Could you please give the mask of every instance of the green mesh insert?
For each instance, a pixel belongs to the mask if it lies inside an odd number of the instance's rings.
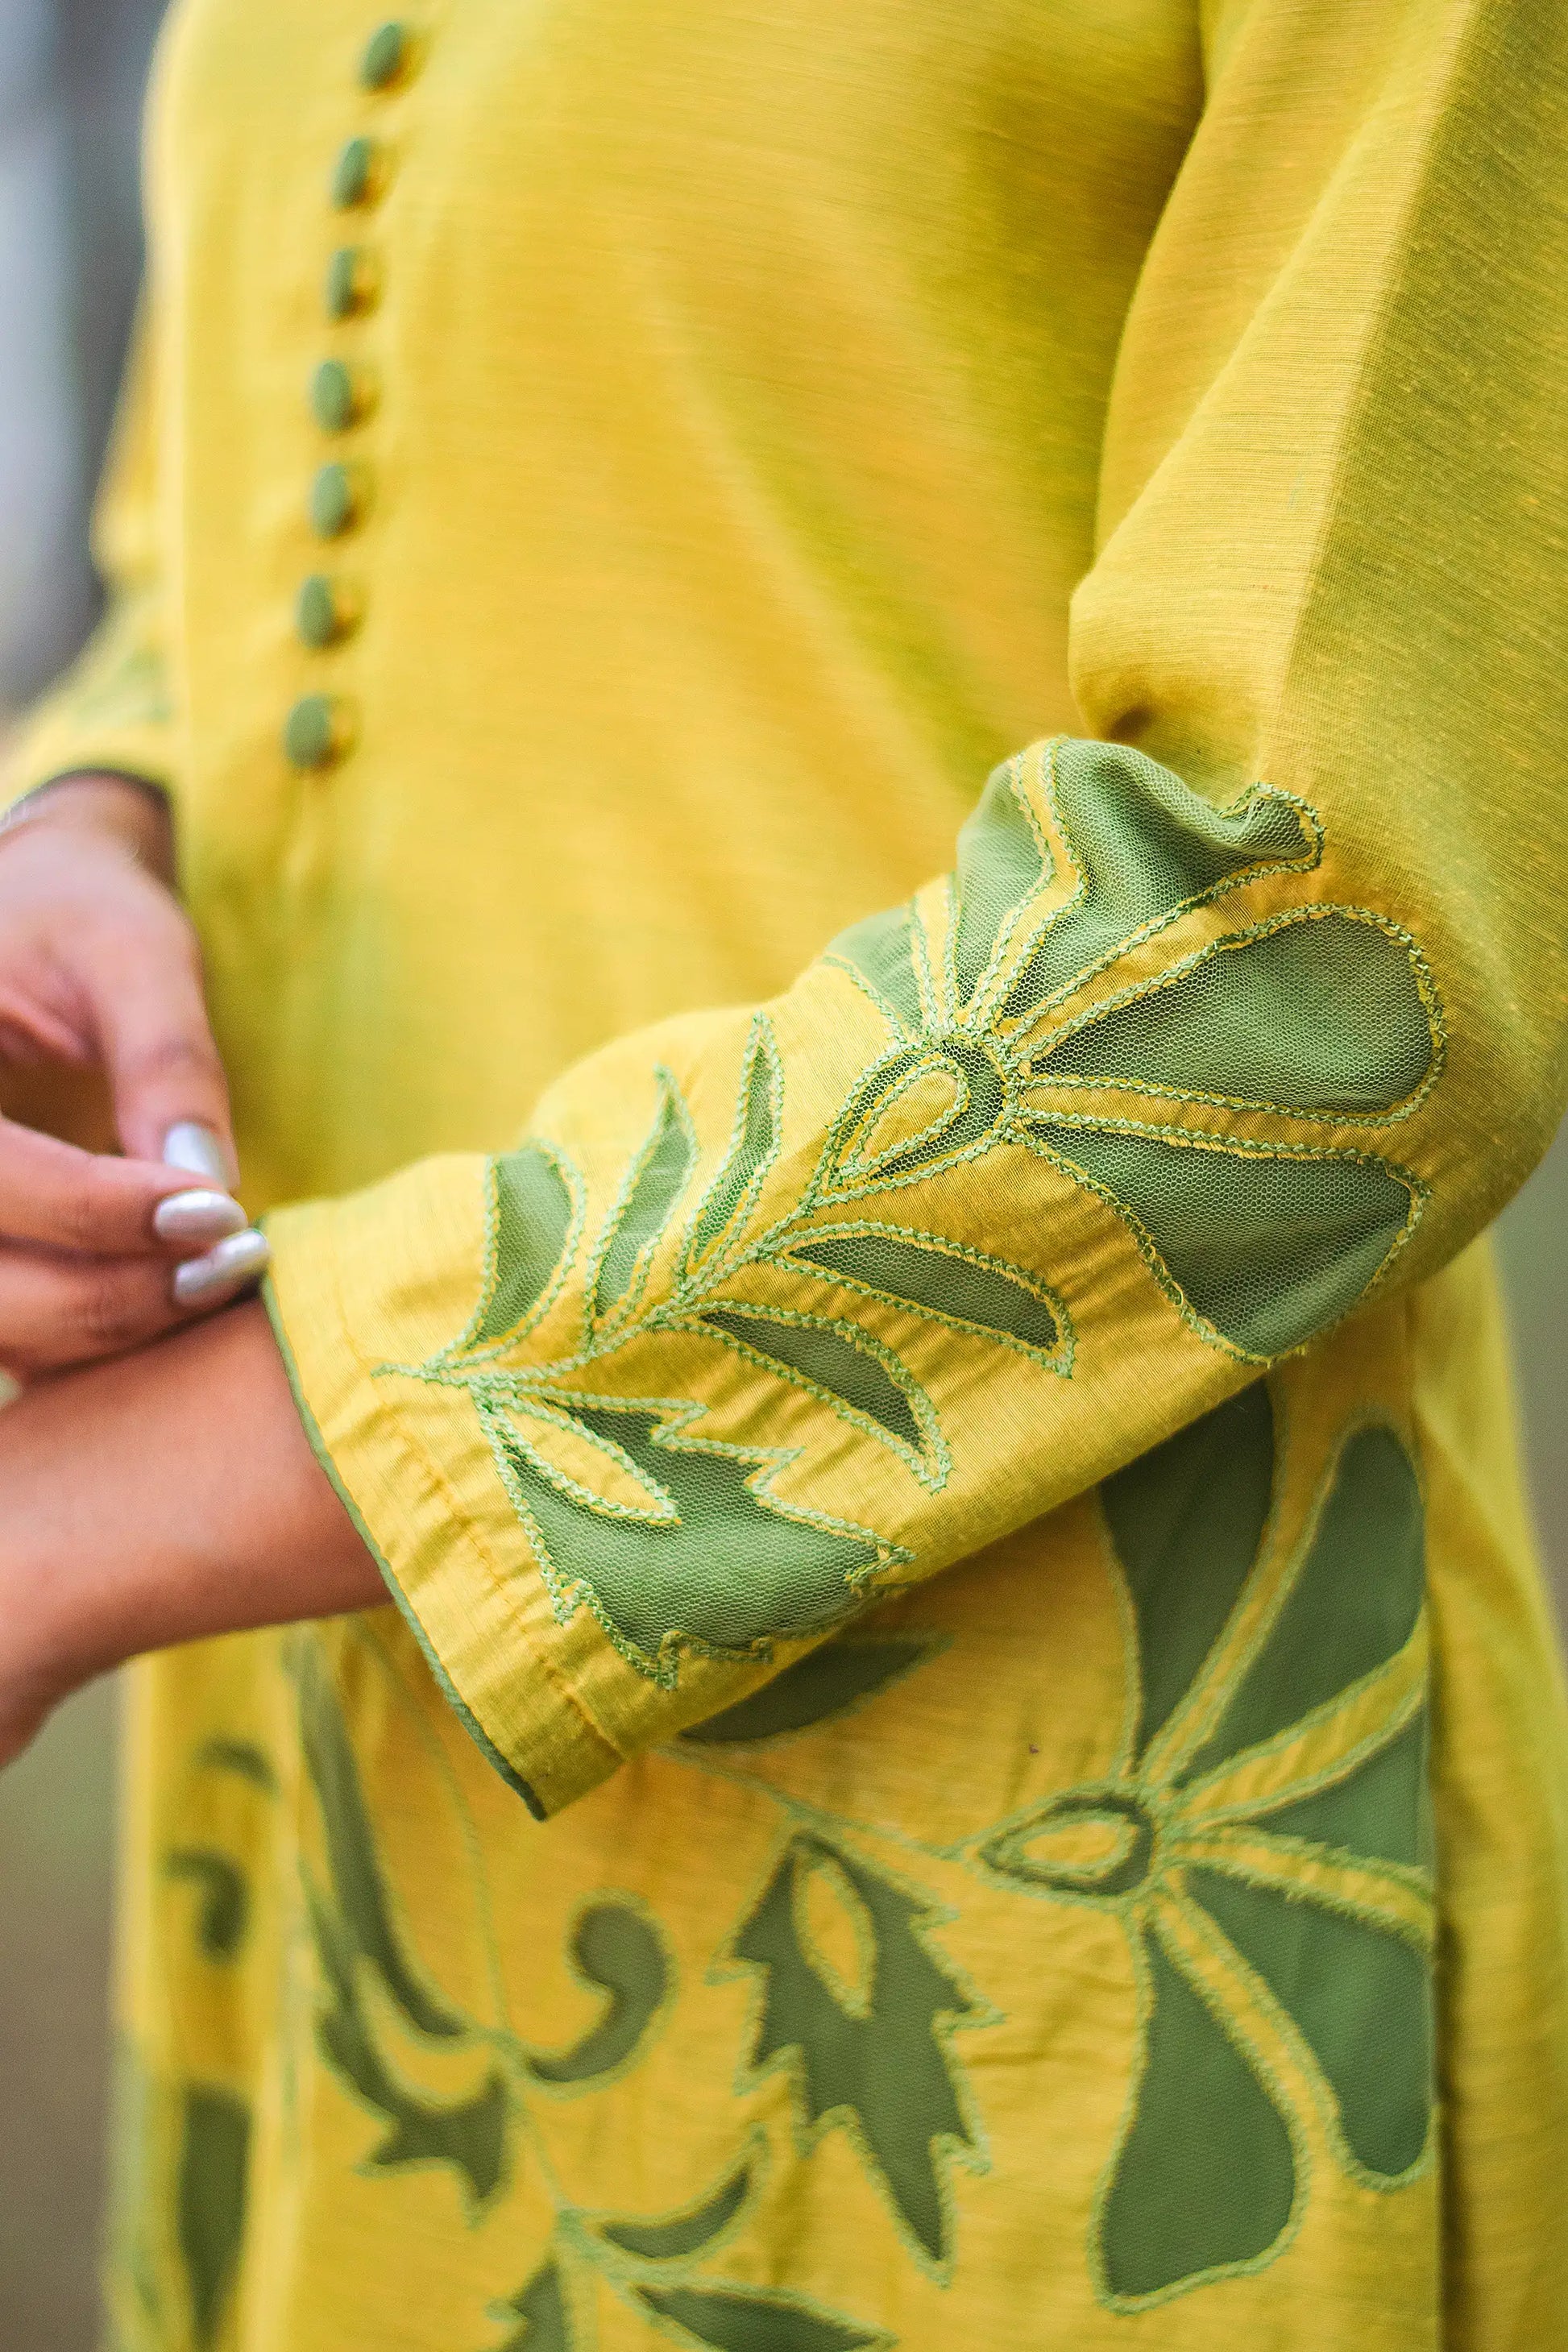
[[[912,963],[910,909],[903,907],[865,919],[838,936],[829,946],[828,954],[859,972],[876,994],[907,1032],[919,1033],[923,1021],[920,987]]]
[[[824,1644],[791,1664],[765,1685],[679,1736],[696,1744],[742,1744],[778,1737],[812,1727],[844,1713],[901,1677],[933,1652],[930,1636],[889,1636],[868,1638],[842,1637]]]
[[[1028,1284],[1022,1270],[1009,1271],[1000,1263],[963,1255],[934,1235],[926,1240],[883,1233],[827,1234],[809,1235],[790,1244],[790,1255],[889,1300],[972,1328],[1002,1335],[1041,1352],[1054,1349],[1060,1335],[1052,1307]]]
[[[573,1202],[556,1161],[539,1146],[531,1145],[492,1161],[493,1207],[492,1275],[475,1337],[479,1343],[494,1340],[523,1320],[545,1291],[560,1262],[571,1227]]]
[[[730,2223],[744,2201],[751,2184],[750,2167],[742,2167],[712,2195],[689,2212],[660,2221],[615,2221],[603,2226],[605,2239],[627,2252],[646,2260],[673,2259],[700,2251]]]
[[[819,2309],[805,2305],[789,2294],[736,2287],[658,2286],[644,2284],[636,2290],[639,2301],[682,2333],[678,2340],[712,2348],[712,2352],[877,2352],[890,2341],[879,2328],[868,2330]]]
[[[673,1093],[667,1087],[636,1178],[618,1216],[600,1265],[595,1290],[595,1311],[603,1316],[626,1292],[643,1245],[661,1233],[688,1180],[696,1152],[689,1127]]]
[[[1215,1734],[1197,1761],[1202,1769],[1282,1732],[1397,1654],[1416,1626],[1425,1591],[1422,1502],[1414,1469],[1398,1438],[1384,1427],[1358,1431],[1346,1444],[1300,1575]]]
[[[755,2031],[752,2063],[760,2067],[785,2051],[794,2054],[793,2078],[807,2126],[854,2117],[880,2182],[905,2224],[930,2259],[941,2259],[950,2248],[952,2222],[942,2194],[936,2156],[942,2142],[971,2144],[943,2045],[942,2026],[973,2008],[957,1978],[941,1963],[917,1928],[928,1924],[927,1906],[857,1858],[807,1837],[796,1837],[733,1943],[734,1955],[763,1971],[765,1990]],[[870,1942],[868,1989],[864,2007],[852,2010],[826,1978],[801,1933],[803,1877],[822,1865],[838,1876]]]
[[[574,1414],[592,1433],[623,1447],[640,1474],[672,1497],[679,1516],[674,1524],[656,1525],[599,1514],[563,1494],[520,1447],[503,1416],[488,1421],[515,1494],[530,1514],[548,1558],[558,1589],[591,1593],[607,1623],[647,1659],[657,1659],[668,1638],[682,1634],[723,1650],[754,1651],[772,1636],[818,1631],[846,1611],[860,1579],[879,1558],[874,1539],[789,1516],[759,1499],[748,1482],[766,1455],[701,1452],[656,1442],[660,1414],[648,1409],[575,1406]]]
[[[1156,1136],[1041,1122],[1037,1129],[1053,1151],[1072,1163],[1143,1225],[1167,1270],[1193,1309],[1235,1345],[1258,1357],[1271,1357],[1300,1344],[1351,1307],[1371,1282],[1405,1228],[1413,1206],[1410,1189],[1387,1164],[1343,1157],[1298,1158],[1176,1146]]]
[[[1332,914],[1296,922],[1215,952],[1166,985],[1151,991],[1089,1023],[1039,1058],[1040,1076],[1096,1078],[1149,1089],[1215,1095],[1286,1109],[1365,1118],[1386,1111],[1415,1091],[1431,1066],[1433,1036],[1409,951],[1373,921]]]
[[[749,1063],[744,1082],[744,1107],[740,1139],[701,1205],[695,1225],[690,1254],[693,1261],[700,1259],[730,1223],[759,1173],[770,1160],[776,1144],[773,1101],[775,1065],[772,1053],[763,1049],[760,1039]]]
[[[1119,2297],[1146,2296],[1197,2274],[1251,2263],[1266,2253],[1287,2227],[1294,2199],[1294,2168],[1288,2127],[1209,2007],[1152,1937],[1146,1943],[1150,2010],[1143,2069],[1133,2115],[1102,2210],[1101,2241],[1108,2286]]]
[[[1080,894],[1050,925],[1013,982],[1003,1009],[1006,1016],[1020,1017],[1120,948],[1131,936],[1167,918],[1184,904],[1255,869],[1310,862],[1317,846],[1293,803],[1259,788],[1237,810],[1218,811],[1154,761],[1129,747],[1076,740],[1058,746],[1055,767],[1058,808],[1083,882]]]
[[[641,1913],[623,1904],[601,1900],[583,1912],[573,1937],[573,1957],[577,1974],[606,1998],[602,2018],[570,2051],[555,2055],[532,2053],[528,2063],[536,2080],[561,2086],[588,2082],[620,2068],[634,2052],[669,1989],[669,1968],[658,1934]]]
[[[786,1370],[842,1400],[918,1451],[922,1433],[905,1393],[879,1360],[842,1332],[827,1324],[783,1322],[727,1308],[708,1310],[701,1318],[704,1325],[735,1339]]]
[[[178,2242],[190,2292],[193,2343],[203,2352],[218,2342],[237,2271],[243,2236],[250,2133],[250,2111],[246,2102],[221,2086],[193,2085],[184,2092],[183,2132],[176,2199]]]
[[[492,2307],[493,2317],[517,2317],[522,2325],[496,2347],[496,2352],[575,2352],[576,2341],[571,2327],[567,2299],[556,2263],[551,2260],[534,2275],[518,2296]]]
[[[1012,765],[998,769],[989,779],[978,807],[963,827],[958,837],[953,962],[959,1002],[967,1002],[991,958],[1003,927],[1016,907],[1040,883],[1047,869],[1047,860],[1036,828],[1019,796]]]
[[[1100,1489],[1102,1507],[1124,1572],[1137,1622],[1142,1702],[1134,1754],[1142,1753],[1189,1688],[1238,1600],[1261,1543],[1271,1498],[1274,1455],[1273,1414],[1267,1386],[1259,1381],[1117,1473]]]
[[[1400,1734],[1343,1779],[1318,1791],[1258,1814],[1260,1825],[1268,1831],[1321,1843],[1363,1858],[1423,1868],[1430,1867],[1435,1854],[1429,1779],[1427,1719],[1425,1707]]]
[[[1334,2094],[1346,2142],[1358,2161],[1381,2177],[1395,2177],[1418,2160],[1426,2145],[1432,2108],[1432,1993],[1429,1964],[1415,1947],[1363,1920],[1317,1903],[1305,1885],[1295,1900],[1204,1868],[1188,1874],[1189,1889],[1294,2020]]]

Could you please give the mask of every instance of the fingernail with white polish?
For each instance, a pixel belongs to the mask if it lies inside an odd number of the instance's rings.
[[[248,1222],[243,1207],[225,1192],[198,1187],[164,1197],[153,1213],[153,1224],[155,1236],[165,1242],[193,1244],[199,1248],[244,1231]]]
[[[162,1157],[164,1164],[205,1179],[209,1184],[226,1189],[235,1181],[238,1171],[233,1165],[228,1149],[215,1130],[196,1121],[181,1121],[171,1127],[164,1136]]]
[[[225,1238],[201,1256],[184,1262],[175,1269],[173,1279],[173,1296],[177,1304],[186,1307],[207,1304],[257,1278],[266,1268],[270,1255],[267,1237],[252,1229]]]

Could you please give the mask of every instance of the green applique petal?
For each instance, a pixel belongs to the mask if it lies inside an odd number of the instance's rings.
[[[933,1040],[928,1047],[901,1051],[871,1066],[850,1100],[826,1160],[825,1195],[855,1197],[926,1175],[957,1159],[970,1157],[1001,1137],[1008,1096],[1008,1073],[995,1050],[982,1038],[954,1032]],[[951,1109],[902,1149],[880,1153],[870,1174],[857,1155],[860,1139],[869,1136],[917,1073],[945,1074],[951,1078]]]
[[[692,1744],[737,1745],[773,1738],[806,1729],[849,1711],[919,1665],[939,1646],[929,1635],[873,1637],[838,1636],[796,1660],[760,1689],[679,1735],[682,1740]]]
[[[1268,1832],[1311,1842],[1360,1858],[1425,1870],[1432,1867],[1434,1846],[1426,1711],[1424,1706],[1393,1738],[1342,1779],[1309,1795],[1279,1804],[1253,1808],[1253,1815]]]
[[[826,951],[829,959],[854,971],[894,1024],[910,1034],[919,1034],[925,1023],[924,1006],[914,962],[911,910],[906,905],[866,919],[837,936]]]
[[[194,1885],[201,1893],[197,1930],[201,1948],[207,1958],[219,1962],[234,1958],[244,1941],[249,1916],[248,1885],[243,1871],[229,1856],[210,1848],[182,1848],[172,1851],[164,1859],[163,1873],[167,1878]]]
[[[844,1404],[879,1427],[914,1454],[924,1455],[935,1434],[935,1413],[927,1396],[898,1360],[853,1325],[775,1310],[768,1313],[726,1306],[709,1308],[700,1318],[700,1327],[736,1342],[773,1369]]]
[[[805,1266],[893,1305],[1047,1358],[1058,1354],[1068,1330],[1065,1311],[1038,1278],[1016,1265],[968,1249],[940,1235],[867,1223],[815,1228],[788,1245],[788,1264]]]
[[[1267,1384],[1259,1381],[1130,1465],[1101,1485],[1100,1501],[1127,1584],[1136,1621],[1141,1705],[1132,1753],[1140,1756],[1184,1696],[1240,1597],[1261,1545],[1270,1504],[1274,1470],[1274,1418]]]
[[[182,2142],[176,2195],[177,2239],[190,2292],[193,2342],[203,2352],[217,2342],[237,2274],[244,2228],[250,2137],[250,2111],[247,2103],[225,2088],[193,2084],[184,2094]]]
[[[743,2206],[752,2186],[752,2172],[749,2158],[695,2208],[660,2221],[615,2221],[600,2223],[601,2235],[619,2249],[647,2261],[668,2261],[692,2256],[705,2250],[726,2230]]]
[[[751,2057],[757,2071],[787,2060],[808,2134],[853,2123],[858,2147],[921,2254],[933,2265],[952,2257],[952,2225],[940,2161],[943,2150],[973,2152],[976,2144],[958,2100],[956,2071],[944,2043],[952,2025],[980,2012],[954,1974],[934,1957],[922,1935],[934,1919],[931,1908],[858,1860],[812,1837],[795,1836],[732,1944],[733,1956],[761,1971],[765,1987]],[[851,1957],[839,1958],[813,1929],[812,1878],[821,1871],[851,1906]]]
[[[1286,1730],[1397,1654],[1415,1631],[1425,1596],[1424,1533],[1420,1491],[1410,1459],[1393,1431],[1377,1425],[1357,1431],[1345,1444],[1301,1569],[1266,1640],[1234,1696],[1215,1735],[1194,1762],[1193,1770],[1211,1770],[1216,1764]]]
[[[1154,1937],[1145,1940],[1147,2021],[1142,2059],[1129,2121],[1100,2210],[1100,2253],[1107,2289],[1118,2302],[1138,2302],[1262,2263],[1276,2248],[1290,2223],[1296,2196],[1296,2168],[1289,2131],[1222,2021]]]
[[[543,1144],[533,1143],[490,1161],[491,1211],[490,1267],[486,1294],[471,1337],[475,1344],[492,1342],[521,1325],[544,1295],[565,1254],[574,1221],[574,1200],[559,1158]]]
[[[731,1224],[753,1203],[778,1149],[777,1109],[783,1081],[771,1025],[761,1016],[753,1025],[742,1077],[735,1135],[731,1148],[699,1209],[687,1255],[687,1268],[699,1265]]]
[[[958,835],[952,955],[953,974],[959,1003],[967,1003],[990,963],[1005,924],[1016,908],[1049,876],[1052,862],[1035,817],[1019,791],[1019,763],[1012,761],[991,774],[978,805]]]
[[[1289,1350],[1350,1310],[1412,1227],[1421,1206],[1411,1181],[1382,1160],[1346,1153],[1288,1154],[1206,1146],[1171,1133],[1092,1128],[1036,1117],[1033,1136],[1146,1234],[1161,1271],[1193,1312],[1238,1351],[1262,1360]]]
[[[696,1144],[686,1104],[668,1072],[659,1072],[661,1097],[652,1129],[631,1166],[604,1242],[595,1288],[595,1317],[602,1319],[629,1289],[642,1253],[662,1234],[685,1187],[696,1157]]]
[[[732,1448],[681,1435],[693,1409],[603,1400],[577,1404],[574,1415],[593,1433],[623,1447],[637,1471],[673,1496],[679,1517],[671,1525],[652,1525],[602,1514],[560,1492],[515,1442],[505,1416],[481,1400],[479,1404],[510,1498],[532,1533],[541,1568],[563,1614],[585,1599],[630,1663],[659,1681],[672,1680],[679,1646],[692,1642],[725,1654],[758,1655],[773,1637],[818,1631],[850,1608],[860,1586],[889,1554],[869,1533],[786,1509],[761,1491],[782,1458],[775,1451]]]
[[[647,1916],[629,1905],[605,1900],[592,1903],[579,1916],[573,1937],[572,1961],[574,1973],[592,1990],[606,1997],[602,2017],[571,2050],[558,2054],[530,2053],[528,2072],[536,2082],[559,2088],[601,2083],[628,2064],[668,1998],[671,1984],[670,1966],[659,1937]]]
[[[1257,874],[1315,863],[1321,838],[1310,813],[1284,793],[1259,785],[1229,808],[1216,809],[1159,764],[1127,746],[1068,740],[1053,747],[1053,796],[1081,883],[1076,895],[1049,924],[1015,977],[1001,1010],[1004,1019],[1022,1019],[1062,990],[1080,982],[1140,935],[1162,925],[1180,910]]]
[[[1397,2178],[1419,2161],[1426,2144],[1432,2109],[1433,2028],[1431,1971],[1426,1956],[1405,1939],[1314,1900],[1307,1883],[1293,1900],[1207,1868],[1188,1870],[1187,1887],[1297,2025],[1331,2091],[1345,2141],[1357,2162],[1381,2179]]]
[[[1085,1022],[1037,1057],[1035,1076],[1226,1101],[1300,1114],[1366,1118],[1386,1114],[1416,1092],[1433,1065],[1436,1039],[1410,946],[1370,918],[1332,909],[1304,913],[1255,936],[1222,942],[1172,978]]]
[[[868,2331],[783,2293],[738,2287],[663,2289],[644,2285],[637,2290],[637,2299],[680,2332],[680,2339],[717,2352],[874,2352],[892,2341],[879,2330]]]
[[[518,2318],[521,2324],[495,2352],[574,2352],[574,2338],[570,2323],[569,2306],[558,2264],[552,2260],[547,2262],[515,2299],[492,2307],[492,2315],[500,2319]]]

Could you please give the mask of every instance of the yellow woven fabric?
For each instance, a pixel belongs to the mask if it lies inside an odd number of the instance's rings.
[[[740,6],[427,0],[398,28],[335,0],[186,0],[163,41],[150,135],[151,299],[101,541],[121,602],[25,741],[17,786],[104,764],[168,786],[253,1192],[273,1210],[273,1313],[310,1430],[403,1611],[171,1656],[139,1675],[125,1948],[128,2083],[114,2322],[126,2352],[586,2352],[667,2341],[733,2352],[1253,2345],[1488,2352],[1568,2344],[1568,1739],[1554,1652],[1521,1507],[1484,1226],[1546,1144],[1564,1098],[1561,652],[1564,625],[1568,21],[1507,0]]]

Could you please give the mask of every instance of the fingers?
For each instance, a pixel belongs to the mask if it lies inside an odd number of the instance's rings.
[[[74,959],[112,1093],[120,1138],[128,1155],[147,1160],[160,1159],[170,1129],[196,1124],[214,1132],[232,1162],[232,1131],[226,1082],[209,1024],[195,938],[171,901],[166,919],[132,933],[116,929],[81,940]]]
[[[165,1199],[192,1190],[191,1177],[181,1170],[86,1151],[29,1129],[0,1120],[0,1232],[9,1243],[31,1244],[48,1249],[106,1255],[162,1255],[177,1237],[156,1233],[153,1218]]]
[[[161,1257],[74,1257],[0,1244],[0,1365],[24,1380],[134,1349],[238,1295],[265,1265],[266,1243],[258,1234],[235,1234],[195,1264],[214,1268],[205,1284],[180,1283],[188,1267],[174,1269]]]

